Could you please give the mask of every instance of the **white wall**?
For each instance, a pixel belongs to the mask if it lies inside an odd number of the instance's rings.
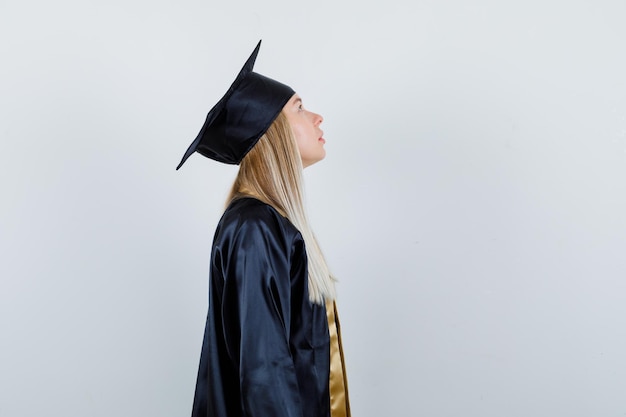
[[[308,107],[324,115],[328,158],[306,172],[311,220],[335,272],[340,278],[340,303],[354,416],[400,416],[617,416],[626,413],[626,255],[626,24],[626,3],[619,1],[466,1],[310,2],[109,1],[105,2],[0,0],[0,253],[0,416],[185,416],[190,412],[206,309],[208,253],[214,229],[236,169],[194,155],[178,173],[174,169],[203,122],[207,111],[221,97],[258,40],[264,39],[255,70],[291,85],[302,95]]]

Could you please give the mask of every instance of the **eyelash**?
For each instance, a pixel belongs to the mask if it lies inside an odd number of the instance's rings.
[[[300,111],[303,111],[304,109],[302,104],[301,103],[298,107],[299,112]]]

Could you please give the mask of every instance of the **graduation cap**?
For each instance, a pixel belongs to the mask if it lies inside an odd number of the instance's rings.
[[[183,165],[190,155],[196,152],[214,160],[230,164],[239,164],[243,158],[252,148],[266,131],[288,101],[295,93],[293,89],[279,82],[252,71],[261,44],[260,40],[256,47],[246,62],[227,92],[209,112],[205,122],[198,135],[187,150],[178,166],[177,170]]]

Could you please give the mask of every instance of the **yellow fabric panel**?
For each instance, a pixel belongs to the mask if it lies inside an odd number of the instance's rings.
[[[329,387],[330,395],[331,417],[350,417],[349,399],[344,356],[342,346],[339,320],[337,312],[336,303],[334,301],[326,303],[326,307],[330,337],[330,372]]]

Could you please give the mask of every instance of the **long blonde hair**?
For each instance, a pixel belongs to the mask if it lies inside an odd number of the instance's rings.
[[[227,204],[238,198],[252,196],[272,206],[292,223],[300,232],[304,239],[308,261],[308,276],[309,298],[311,302],[321,304],[326,300],[335,299],[335,280],[331,275],[323,254],[309,225],[304,207],[303,167],[293,132],[285,115],[281,112],[257,143],[241,161],[239,171],[227,200]]]

